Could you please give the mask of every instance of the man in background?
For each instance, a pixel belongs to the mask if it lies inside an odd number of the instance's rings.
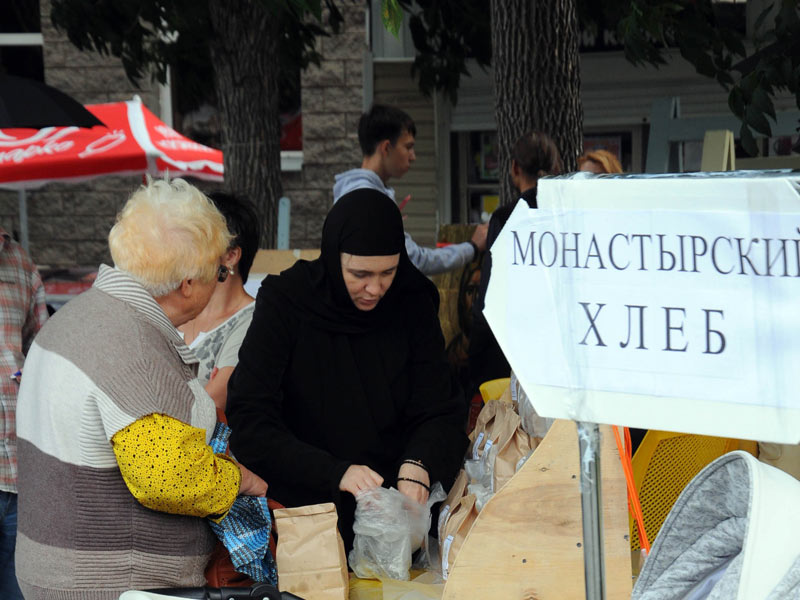
[[[0,598],[7,600],[22,600],[23,596],[17,584],[14,565],[17,525],[17,457],[16,412],[18,385],[25,357],[33,339],[47,318],[44,288],[36,267],[23,249],[7,232],[0,228],[0,318],[2,322],[2,335],[0,361],[0,403],[2,430],[0,434]]]
[[[416,158],[414,150],[416,131],[415,123],[408,114],[398,108],[377,104],[359,118],[358,136],[363,156],[361,168],[353,169],[336,175],[334,189],[334,203],[345,194],[353,190],[363,188],[376,189],[395,200],[394,190],[387,185],[390,178],[399,178],[406,174]],[[410,260],[424,275],[432,275],[460,268],[470,262],[486,247],[487,224],[480,224],[476,229],[470,241],[441,248],[422,248],[405,232],[405,245]]]

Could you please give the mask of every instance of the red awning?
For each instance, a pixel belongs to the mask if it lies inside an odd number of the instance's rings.
[[[87,109],[98,117],[107,127],[96,126],[90,129],[73,127],[50,127],[38,130],[28,129],[0,129],[0,187],[19,189],[32,189],[54,181],[79,181],[105,175],[137,175],[147,173],[154,175],[189,176],[215,181],[223,181],[223,156],[221,151],[197,143],[183,136],[159,120],[137,97],[132,101],[105,104],[87,105]]]

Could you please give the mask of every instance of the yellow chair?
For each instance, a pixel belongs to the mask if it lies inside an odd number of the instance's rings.
[[[740,449],[757,456],[757,442],[725,438],[650,430],[646,434],[632,459],[634,481],[639,494],[647,537],[652,546],[665,519],[681,492],[694,476],[708,464],[723,454]],[[639,534],[632,516],[629,518],[631,550],[637,552],[640,548]]]
[[[510,384],[510,378],[501,378],[499,379],[490,380],[483,383],[479,386],[479,391],[484,402],[485,403],[491,400],[500,400],[504,393],[508,388]]]

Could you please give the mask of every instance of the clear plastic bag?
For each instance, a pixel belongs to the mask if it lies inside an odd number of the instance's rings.
[[[518,412],[520,416],[523,430],[538,441],[544,438],[547,432],[553,424],[554,419],[539,416],[532,404],[530,399],[516,377],[512,372],[510,385],[512,392],[512,397],[518,406]]]
[[[484,451],[481,457],[476,460],[466,460],[464,468],[466,472],[469,482],[467,486],[468,492],[476,496],[476,507],[479,513],[488,500],[494,495],[494,466],[498,448],[489,441],[487,443],[488,449]]]
[[[434,503],[443,501],[446,496],[441,485],[438,481],[433,487],[426,505],[421,505],[395,489],[379,487],[364,491],[358,494],[353,529],[355,534],[354,545],[349,555],[350,566],[359,578],[386,578],[408,581],[412,560],[412,553],[423,547],[423,554],[427,555],[428,532],[430,528],[431,508]]]

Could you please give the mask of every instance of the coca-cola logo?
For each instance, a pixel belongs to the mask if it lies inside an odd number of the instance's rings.
[[[173,150],[192,151],[199,152],[212,153],[215,151],[208,147],[193,141],[184,139],[169,139],[167,140],[159,140],[155,142],[158,147],[168,150]]]
[[[79,129],[75,127],[57,128],[51,127],[39,130],[28,137],[18,138],[0,131],[0,164],[9,163],[19,164],[28,159],[40,156],[60,154],[69,150],[74,146],[74,140],[62,139]]]
[[[155,131],[165,138],[181,138],[180,134],[170,127],[165,125],[156,125],[154,128]]]
[[[39,130],[33,134],[26,137],[15,137],[0,130],[0,165],[9,163],[20,164],[30,159],[45,156],[51,156],[72,150],[76,145],[76,140],[67,137],[79,130],[75,127],[59,128],[51,127]],[[109,131],[103,135],[88,142],[78,156],[82,159],[94,155],[106,152],[124,142],[128,138],[123,130],[118,129]]]
[[[126,135],[124,131],[118,129],[112,131],[93,141],[88,144],[83,151],[79,154],[79,158],[84,158],[91,155],[105,152],[117,146],[126,140]]]

